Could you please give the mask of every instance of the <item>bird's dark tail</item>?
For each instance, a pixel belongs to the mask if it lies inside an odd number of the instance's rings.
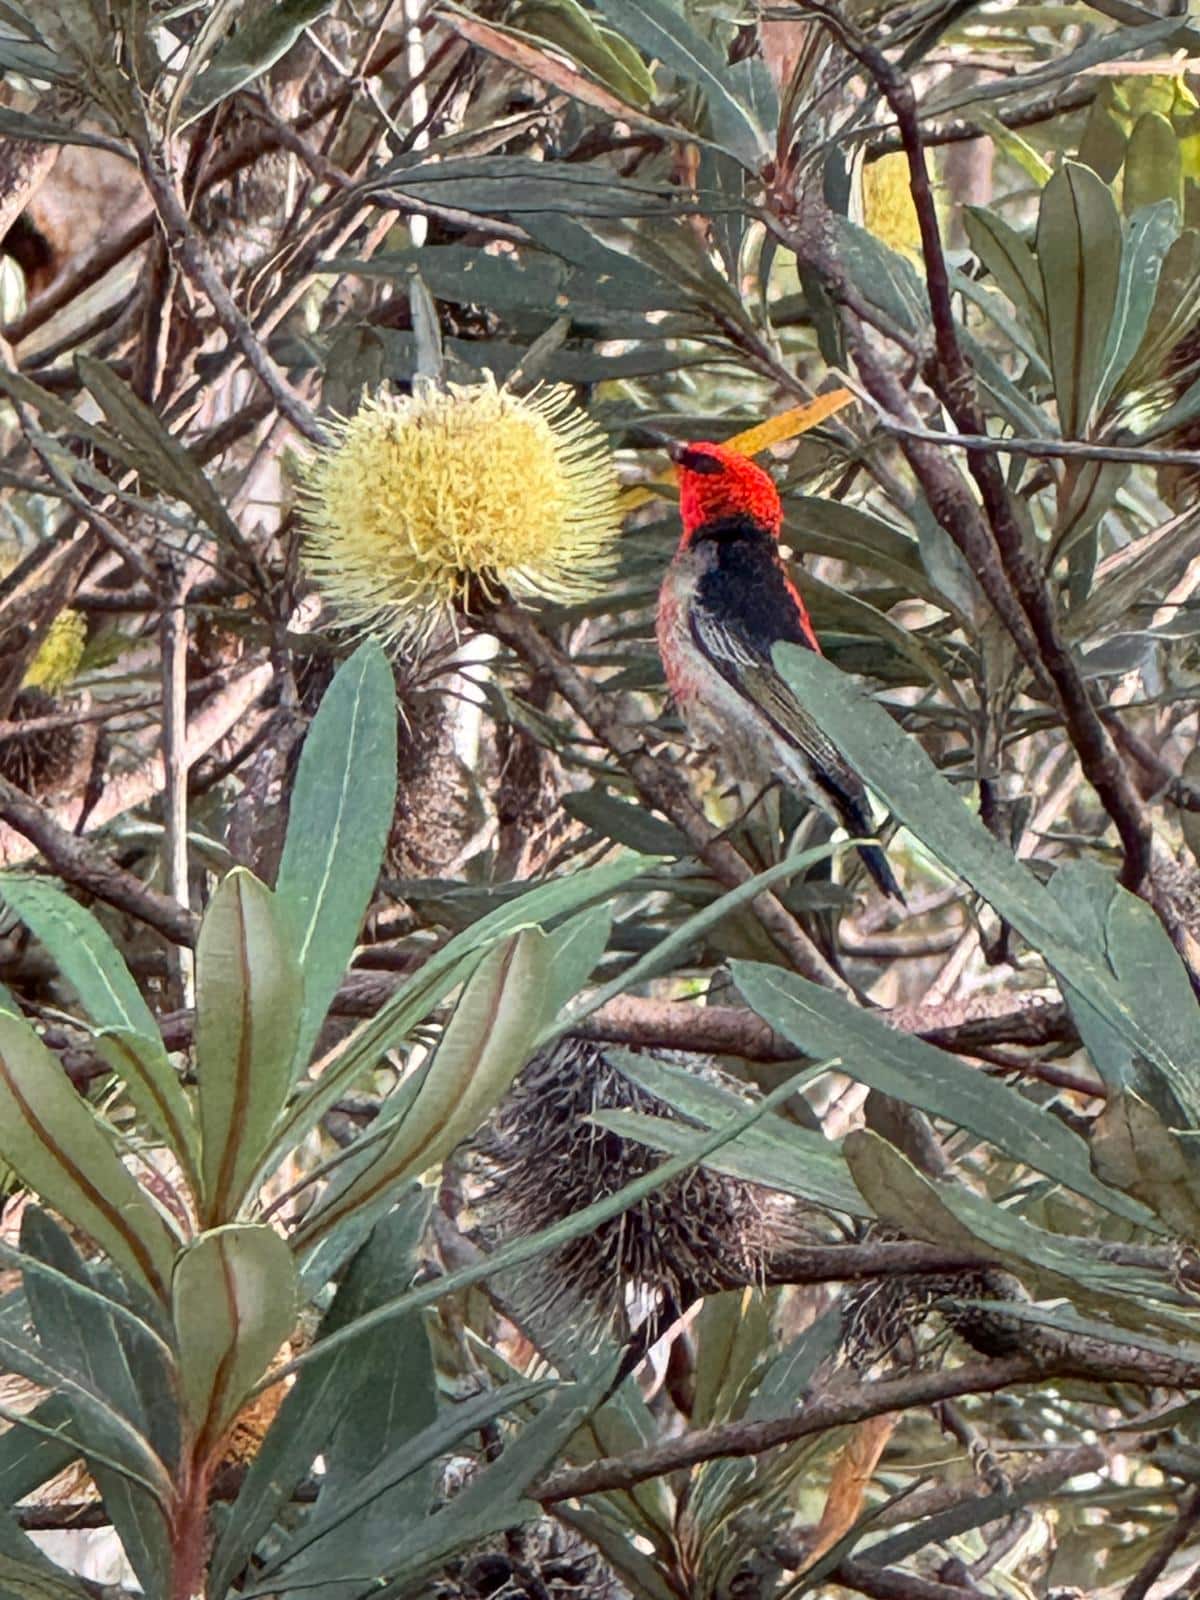
[[[847,771],[845,784],[834,784],[826,774],[820,778],[821,785],[829,795],[841,823],[854,838],[873,833],[866,793],[854,775]],[[883,850],[879,845],[859,845],[858,852],[870,876],[884,895],[892,898],[902,905],[907,904]]]
[[[896,880],[883,849],[876,845],[858,846],[858,852],[869,874],[884,895],[893,898],[902,905],[906,904],[904,896]]]

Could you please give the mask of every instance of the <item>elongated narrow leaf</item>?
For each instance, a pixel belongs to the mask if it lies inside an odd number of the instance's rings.
[[[900,1153],[874,1132],[856,1129],[845,1141],[846,1154],[857,1183],[869,1196],[879,1215],[917,1236],[954,1250],[975,1251],[982,1257],[1009,1267],[1048,1298],[1061,1296],[1112,1317],[1118,1324],[1135,1329],[1153,1328],[1186,1336],[1195,1334],[1195,1322],[1170,1302],[1187,1303],[1165,1279],[1097,1259],[1090,1241],[1052,1233],[1027,1223],[1018,1215],[951,1182],[936,1183],[924,1176]]]
[[[107,1397],[74,1370],[49,1358],[24,1331],[18,1338],[0,1331],[0,1361],[6,1370],[60,1395],[75,1419],[85,1418],[90,1440],[76,1439],[76,1454],[86,1456],[111,1469],[148,1492],[163,1507],[169,1506],[172,1490],[169,1472],[142,1432],[123,1416]],[[12,1415],[5,1409],[6,1420],[13,1420]]]
[[[1200,1054],[1200,1018],[1192,1007],[1190,1023],[1181,1035],[1181,1011],[1172,1004],[1169,1026],[1150,975],[1122,980],[1073,912],[995,839],[936,768],[920,746],[844,674],[811,652],[780,645],[775,652],[776,664],[811,715],[900,820],[951,870],[957,872],[1039,951],[1061,980],[1099,1012],[1107,1025],[1170,1084],[1183,1084]],[[1153,951],[1150,959],[1165,992],[1175,995],[1188,980],[1168,939],[1152,929],[1153,915],[1115,885],[1116,904],[1137,930],[1139,948]]]
[[[197,1191],[199,1187],[199,1132],[189,1103],[157,1031],[151,1038],[123,1029],[109,1029],[96,1040],[98,1052],[122,1082],[139,1113],[163,1138],[176,1157],[189,1183]]]
[[[1103,1180],[1126,1190],[1148,1205],[1175,1235],[1194,1244],[1200,1240],[1200,1151],[1196,1147],[1196,1138],[1171,1130],[1148,1104],[1133,1093],[1112,1093],[1095,1127],[1091,1142],[1094,1166]]]
[[[109,1137],[71,1085],[60,1065],[25,1022],[0,1013],[0,1155],[43,1201],[99,1243],[119,1266],[160,1299],[166,1298],[174,1246],[165,1224],[121,1162]]]
[[[1069,982],[1063,982],[1064,993],[1095,1067],[1113,1092],[1131,1089],[1160,1105],[1169,1122],[1200,1129],[1200,1087],[1193,1064],[1200,1059],[1200,1014],[1190,982],[1158,917],[1143,901],[1125,892],[1099,864],[1081,860],[1068,863],[1051,880],[1049,891],[1087,948],[1096,951],[1128,1017],[1158,1041],[1162,1052],[1153,1072],[1127,1031],[1115,1028],[1113,1018]]]
[[[71,1441],[72,1410],[61,1395],[51,1395],[28,1414],[29,1418],[47,1431],[43,1433],[26,1428],[9,1427],[0,1433],[0,1505],[15,1505],[66,1469],[79,1454]]]
[[[280,1593],[295,1584],[307,1590],[321,1583],[346,1583],[348,1577],[345,1553],[327,1559],[321,1547],[322,1541],[382,1495],[453,1448],[460,1441],[516,1407],[558,1386],[552,1381],[515,1383],[495,1392],[485,1392],[447,1411],[443,1416],[406,1441],[354,1487],[323,1511],[318,1510],[265,1568],[265,1576],[278,1575],[271,1590],[256,1587],[246,1591],[247,1596]],[[378,1539],[358,1552],[364,1593],[379,1587],[400,1548],[424,1541],[405,1525],[380,1532]],[[296,1558],[312,1548],[312,1556],[302,1564]]]
[[[224,506],[224,502],[185,447],[169,433],[153,408],[146,405],[104,362],[83,354],[76,357],[76,369],[141,473],[196,511],[214,533],[238,549],[244,543],[242,534]]]
[[[1030,246],[1020,234],[991,210],[968,205],[964,210],[964,226],[971,246],[979,260],[1020,314],[1026,326],[1034,335],[1043,351],[1049,350],[1046,316],[1046,304],[1036,259]]]
[[[706,97],[713,138],[749,170],[755,173],[768,152],[767,139],[748,108],[736,97],[731,86],[729,71],[712,45],[698,35],[682,9],[671,5],[665,0],[602,0],[601,11],[618,34],[633,41],[646,56],[658,59],[679,76],[700,88]]]
[[[49,1358],[78,1372],[98,1394],[102,1395],[149,1440],[164,1461],[176,1456],[179,1442],[173,1406],[155,1406],[154,1400],[171,1392],[172,1374],[161,1339],[151,1342],[114,1308],[105,1310],[98,1295],[83,1296],[77,1287],[91,1287],[89,1272],[64,1232],[34,1206],[22,1218],[21,1243],[29,1255],[57,1271],[55,1276],[26,1270],[25,1286],[36,1333]],[[145,1489],[95,1461],[90,1467],[122,1545],[146,1594],[164,1590],[169,1584],[170,1554],[168,1531],[162,1508]],[[76,1410],[70,1430],[81,1441],[103,1450],[109,1440],[88,1409]]]
[[[199,1093],[205,1216],[209,1226],[232,1218],[245,1198],[247,1187],[267,1154],[289,1088],[302,999],[302,979],[273,895],[248,872],[238,869],[221,883],[204,917],[197,946],[196,1073]]]
[[[1064,437],[1079,437],[1085,432],[1102,372],[1102,362],[1116,303],[1122,248],[1120,220],[1110,190],[1090,169],[1068,161],[1043,189],[1037,232],[1037,252],[1047,313],[1050,352],[1060,423]]]
[[[1164,200],[1136,212],[1128,223],[1123,246],[1116,304],[1102,359],[1096,398],[1097,408],[1102,408],[1117,390],[1120,378],[1144,337],[1154,303],[1163,263],[1179,232],[1178,215],[1173,202]]]
[[[650,872],[661,863],[657,857],[629,854],[609,863],[569,874],[523,893],[478,919],[453,938],[389,999],[370,1021],[359,1028],[313,1086],[301,1096],[280,1131],[276,1155],[295,1144],[362,1073],[374,1066],[384,1053],[405,1041],[414,1026],[454,987],[465,980],[484,950],[522,927],[530,927],[572,913],[592,902],[609,898],[642,872]]]
[[[328,1361],[310,1364],[287,1393],[247,1473],[219,1539],[211,1566],[211,1590],[222,1595],[265,1535],[318,1454],[329,1451],[338,1431],[373,1406],[372,1426],[416,1432],[433,1420],[424,1408],[436,1397],[433,1381],[412,1398],[417,1401],[410,1412],[407,1403],[395,1404],[407,1387],[422,1382],[428,1368],[418,1346],[417,1371],[394,1356],[425,1328],[417,1317],[399,1322],[394,1343],[391,1323],[351,1351],[334,1352]],[[419,1190],[405,1198],[360,1251],[339,1286],[331,1308],[323,1320],[314,1348],[319,1352],[321,1340],[373,1306],[412,1276],[416,1249],[432,1199],[432,1190]]]
[[[855,1187],[836,1143],[815,1130],[802,1128],[778,1116],[769,1116],[723,1147],[708,1164],[735,1177],[786,1191],[832,1210],[865,1215],[862,1199]],[[625,1076],[678,1111],[688,1122],[670,1122],[663,1118],[608,1111],[596,1116],[597,1123],[675,1154],[695,1139],[694,1124],[713,1129],[744,1110],[746,1101],[734,1093],[698,1079],[694,1073],[651,1058],[622,1051],[608,1052]]]
[[[209,65],[197,78],[185,104],[186,125],[256,79],[282,58],[309,25],[319,19],[330,7],[332,0],[277,0],[274,4],[252,17],[225,41]]]
[[[204,1234],[181,1255],[173,1282],[173,1314],[179,1346],[181,1382],[188,1413],[195,1430],[210,1447],[215,1444],[294,1327],[296,1311],[296,1276],[291,1254],[282,1238],[266,1225],[242,1224],[221,1227]]]
[[[304,976],[304,1002],[292,1076],[302,1073],[332,997],[349,963],[376,880],[393,817],[396,787],[396,701],[392,672],[380,647],[368,641],[336,672],[305,740],[291,797],[287,834],[277,880],[276,895]]]
[[[95,1592],[84,1587],[82,1583],[40,1553],[33,1541],[21,1531],[6,1510],[3,1514],[0,1532],[0,1591],[7,1600],[69,1600],[87,1600]]]
[[[303,1249],[344,1217],[440,1161],[476,1128],[506,1090],[531,1053],[549,1009],[552,939],[531,928],[486,955],[465,987],[432,1061],[396,1130],[361,1174],[300,1228],[295,1241]]]
[[[949,1054],[889,1027],[885,1022],[831,992],[779,968],[736,961],[731,971],[739,990],[753,1010],[805,1054],[819,1058],[840,1057],[842,1071],[854,1079],[977,1134],[1009,1155],[1119,1214],[1145,1221],[1143,1208],[1099,1182],[1092,1171],[1086,1143],[1042,1108]]]
[[[157,1036],[157,1025],[119,951],[99,921],[50,879],[15,876],[0,878],[0,890],[6,903],[35,934],[76,992],[88,1016],[97,1029],[113,1028],[129,1030],[150,1037]]]

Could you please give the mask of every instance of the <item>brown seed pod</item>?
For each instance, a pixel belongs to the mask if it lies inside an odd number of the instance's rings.
[[[898,1274],[869,1281],[850,1292],[843,1301],[843,1359],[860,1371],[884,1362],[913,1366],[921,1355],[923,1333],[933,1318],[981,1354],[997,1357],[1012,1354],[1026,1345],[1033,1330],[1020,1319],[969,1303],[975,1301],[1028,1301],[1028,1296],[1016,1278],[999,1267],[982,1265],[953,1272]]]
[[[25,735],[13,735],[0,741],[0,775],[29,794],[39,798],[70,792],[84,776],[95,735],[94,727],[76,723]],[[16,697],[10,715],[10,721],[23,722],[63,714],[65,706],[40,688],[24,688]]]
[[[522,1271],[512,1302],[542,1326],[596,1337],[627,1332],[629,1302],[640,1295],[655,1305],[684,1307],[702,1294],[762,1281],[768,1259],[802,1237],[794,1203],[786,1196],[703,1167],[692,1170],[588,1233],[542,1256]],[[597,1111],[622,1109],[678,1121],[675,1110],[625,1077],[598,1044],[566,1038],[535,1056],[522,1073],[479,1144],[488,1168],[488,1190],[480,1210],[486,1229],[503,1238],[530,1234],[564,1219],[660,1165],[662,1154],[589,1121]]]
[[[627,1593],[599,1555],[561,1525],[545,1519],[522,1531],[517,1544],[500,1539],[455,1561],[433,1582],[433,1600],[627,1600]]]

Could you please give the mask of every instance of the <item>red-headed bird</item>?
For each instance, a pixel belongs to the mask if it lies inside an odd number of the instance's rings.
[[[668,447],[678,473],[683,534],[660,590],[656,631],[667,680],[677,707],[694,738],[717,748],[735,776],[754,783],[777,776],[837,819],[854,838],[874,832],[864,784],[814,722],[774,667],[771,648],[782,640],[821,653],[808,613],[778,551],[783,508],[771,477],[748,458],[713,442]],[[870,875],[885,894],[903,899],[882,848],[869,844],[858,848]]]

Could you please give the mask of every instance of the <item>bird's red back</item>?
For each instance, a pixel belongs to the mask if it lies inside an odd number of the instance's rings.
[[[671,454],[677,468],[684,547],[688,546],[696,529],[719,519],[738,515],[750,518],[778,538],[782,523],[782,509],[779,495],[771,476],[747,457],[725,446],[709,441],[673,447]]]

